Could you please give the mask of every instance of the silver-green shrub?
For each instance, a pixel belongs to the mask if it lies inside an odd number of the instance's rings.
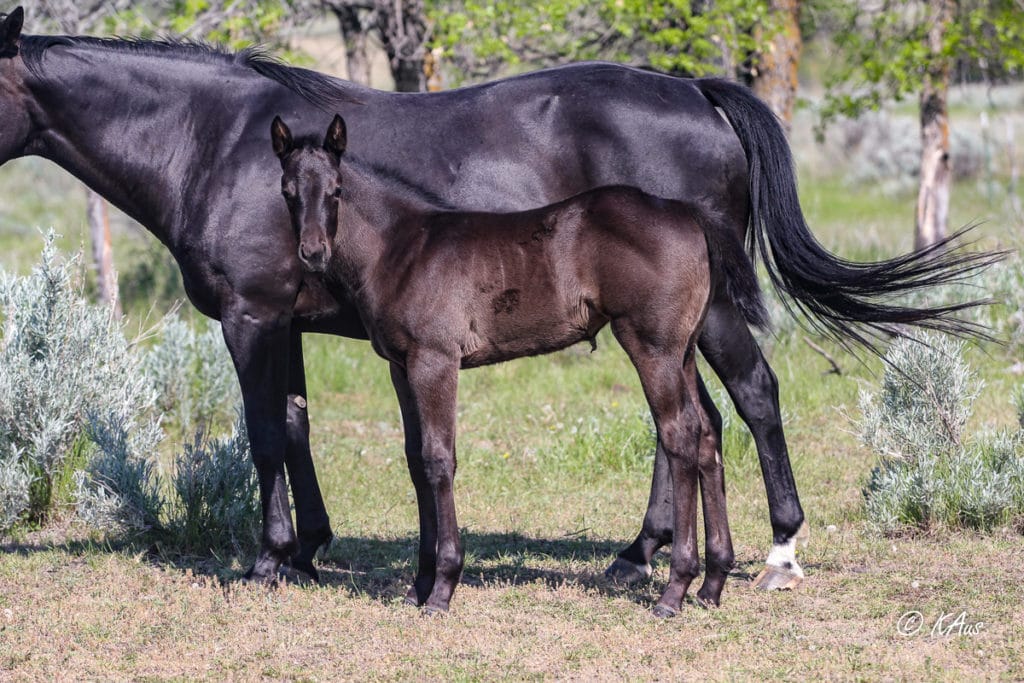
[[[258,498],[258,485],[251,459],[244,419],[238,417],[233,434],[225,438],[211,438],[203,432],[197,432],[194,440],[175,459],[172,483],[174,498],[168,510],[167,526],[175,547],[183,552],[204,553],[213,548],[230,548],[236,551],[252,545],[258,537],[261,523],[261,510]]]
[[[81,519],[94,528],[110,531],[142,531],[160,529],[167,504],[166,498],[162,495],[155,457],[164,435],[158,419],[132,419],[136,416],[92,414],[87,433],[95,447],[85,468],[75,473],[76,512]]]
[[[880,456],[864,490],[866,514],[872,525],[889,534],[906,528],[944,525],[986,530],[1024,516],[1024,432],[982,434],[969,440],[963,431],[982,386],[962,357],[963,343],[942,336],[926,335],[894,342],[886,356],[887,365],[879,392],[861,392],[860,404],[863,417],[859,425],[862,441]]]
[[[72,261],[59,258],[50,233],[40,261],[28,277],[0,277],[0,315],[4,321],[0,341],[0,533],[27,517],[42,520],[56,503],[73,504],[77,516],[91,526],[104,531],[145,533],[171,551],[198,552],[251,545],[260,523],[257,485],[250,459],[247,436],[240,420],[230,438],[207,438],[210,421],[237,408],[239,390],[218,327],[208,324],[198,332],[176,318],[166,320],[158,343],[148,352],[126,339],[122,322],[113,318],[109,309],[87,304]],[[203,424],[193,442],[169,454],[164,416],[181,429]]]
[[[71,479],[64,470],[66,462],[81,442],[90,414],[138,415],[147,411],[156,397],[140,370],[138,356],[124,334],[121,321],[114,318],[109,308],[85,303],[72,263],[58,257],[52,232],[46,238],[41,260],[27,277],[0,276],[0,314],[3,318],[0,358],[0,464],[4,469],[5,500],[2,530],[24,515],[40,520],[54,505],[55,483]],[[27,505],[23,486],[29,482]]]
[[[228,418],[241,399],[235,372],[218,324],[204,320],[192,326],[173,314],[164,318],[159,339],[144,355],[143,368],[158,392],[158,406],[183,433],[191,433],[196,429],[206,430],[215,420]]]

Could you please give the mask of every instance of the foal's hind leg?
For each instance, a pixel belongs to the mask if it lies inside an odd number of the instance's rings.
[[[622,583],[631,584],[647,579],[652,575],[651,559],[659,548],[672,542],[673,517],[672,488],[667,462],[659,442],[654,459],[653,474],[649,501],[640,533],[628,547],[619,553],[616,559],[605,571],[606,576]],[[700,394],[702,410],[711,417],[711,426],[719,440],[721,435],[721,416],[703,385],[703,381],[697,372],[697,381],[701,389]]]
[[[698,600],[705,604],[720,605],[721,595],[726,579],[734,561],[734,554],[728,522],[725,492],[724,469],[721,454],[721,419],[715,410],[715,414],[701,414],[702,428],[699,457],[699,478],[705,530],[705,546],[706,564],[705,579],[697,595]],[[698,381],[697,386],[702,406],[712,405],[703,382]]]
[[[287,416],[286,424],[287,440],[285,463],[294,502],[299,549],[291,559],[291,566],[319,582],[319,575],[313,564],[313,559],[320,548],[329,544],[333,537],[329,519],[318,482],[309,444],[310,429],[307,408],[307,396],[301,338],[301,333],[293,330],[290,338]]]
[[[659,448],[668,465],[672,485],[673,541],[669,583],[654,610],[656,616],[672,616],[678,611],[690,584],[700,571],[696,538],[696,512],[699,440],[701,435],[700,414],[695,403],[696,391],[695,349],[692,342],[665,347],[654,342],[660,335],[638,330],[630,322],[616,320],[611,324],[615,335],[635,365],[657,429]]]
[[[419,419],[406,372],[401,366],[391,362],[391,379],[398,398],[403,422],[406,459],[416,494],[419,517],[419,547],[416,579],[405,596],[405,602],[415,606],[424,604],[432,591],[435,579],[437,548],[437,522],[434,499],[424,468],[422,457],[422,438]]]

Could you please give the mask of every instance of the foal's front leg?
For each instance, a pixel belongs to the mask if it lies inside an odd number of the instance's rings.
[[[426,476],[422,455],[422,436],[418,414],[406,371],[402,366],[392,362],[390,367],[392,383],[399,401],[403,423],[406,459],[416,493],[419,517],[420,533],[417,572],[414,583],[407,592],[405,602],[418,607],[426,602],[434,586],[437,551],[437,523],[434,498]]]
[[[421,600],[420,588],[425,590],[429,577],[433,575],[433,585],[425,602],[426,613],[446,612],[462,571],[464,559],[457,523],[453,487],[456,464],[455,444],[457,391],[459,360],[456,355],[429,350],[416,349],[408,353],[406,367],[406,376],[420,430],[420,449],[418,461],[414,452],[410,456],[410,467],[415,481],[420,471],[432,500],[432,509],[419,493],[421,534],[432,525],[429,513],[433,513],[436,530],[436,542],[432,544],[428,536],[421,537],[420,557],[421,563],[433,561],[433,567],[419,566],[416,590],[417,602]],[[432,559],[430,545],[435,546]]]

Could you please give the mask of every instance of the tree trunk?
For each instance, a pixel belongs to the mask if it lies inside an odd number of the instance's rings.
[[[345,47],[348,75],[350,81],[367,86],[371,85],[371,61],[367,50],[368,46],[368,33],[369,27],[363,19],[366,9],[352,5],[340,3],[331,3],[330,8],[338,20],[340,30]]]
[[[116,278],[113,265],[108,207],[104,199],[99,195],[91,190],[87,189],[87,209],[90,237],[92,245],[93,259],[96,270],[98,291],[101,302],[109,306],[116,316],[120,317],[122,312],[117,289]]]
[[[770,11],[780,23],[779,30],[771,39],[764,51],[757,56],[755,73],[752,82],[753,90],[758,97],[767,103],[779,118],[788,133],[791,128],[798,83],[798,65],[802,47],[802,42],[798,19],[800,0],[770,0]]]
[[[916,210],[915,248],[921,248],[932,244],[946,237],[951,183],[951,165],[949,151],[949,134],[947,102],[951,61],[943,53],[945,33],[952,21],[955,9],[955,0],[930,0],[930,25],[928,31],[928,46],[930,57],[923,82],[920,100],[921,140],[922,145],[919,193]]]
[[[424,68],[425,45],[429,36],[429,27],[426,20],[423,0],[376,0],[378,27],[384,48],[388,55],[397,92],[420,92],[426,90],[426,79]]]

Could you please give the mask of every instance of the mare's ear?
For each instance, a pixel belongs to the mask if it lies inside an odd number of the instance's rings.
[[[341,116],[336,114],[329,127],[323,145],[326,150],[340,157],[345,151],[347,144],[347,133],[345,121]]]
[[[290,130],[279,116],[276,115],[271,125],[271,134],[273,149],[276,155],[282,159],[293,149],[293,139]]]
[[[0,56],[10,56],[17,53],[24,21],[24,10],[20,5],[4,18],[0,27]]]

